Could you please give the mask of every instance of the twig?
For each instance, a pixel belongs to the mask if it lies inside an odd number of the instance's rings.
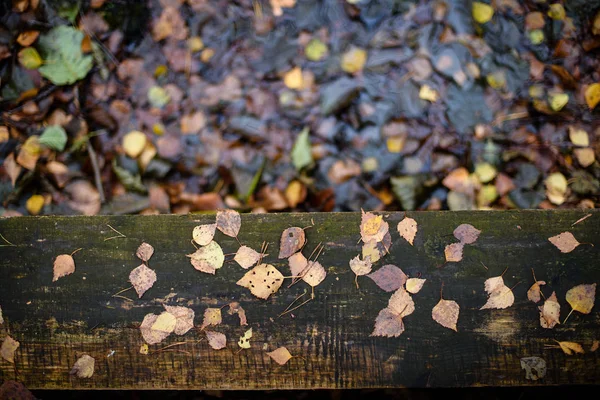
[[[488,270],[489,270],[487,266],[486,267],[484,263],[480,261],[480,262],[485,269]]]
[[[93,169],[95,185],[99,193],[100,199],[101,204],[105,203],[106,200],[103,188],[102,183],[99,166],[98,164],[97,155],[91,143],[88,143],[87,149],[91,164]]]
[[[7,244],[0,245],[0,247],[17,247],[17,246],[9,241],[1,234],[0,233],[0,238],[6,242]]]
[[[583,221],[592,216],[592,214],[590,213],[579,219],[571,225],[573,226]]]
[[[574,310],[575,309],[572,309],[567,316],[563,322],[564,325],[568,319]]]
[[[120,236],[115,236],[108,238],[104,239],[104,241],[106,241],[118,238],[126,238],[126,236],[111,226],[112,225],[107,224],[108,227]]]

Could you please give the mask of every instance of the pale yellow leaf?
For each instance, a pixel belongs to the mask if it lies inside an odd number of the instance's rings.
[[[397,229],[401,236],[408,242],[412,245],[414,245],[414,239],[416,235],[418,228],[416,220],[415,220],[406,216],[403,220],[398,223]]]
[[[485,289],[489,296],[488,300],[485,305],[480,308],[480,310],[487,309],[504,309],[510,307],[514,302],[514,295],[511,289],[506,286],[501,276],[490,278],[485,282]]]
[[[441,325],[452,330],[457,331],[457,321],[458,321],[460,306],[454,301],[441,299],[432,310],[432,319]]]
[[[409,278],[406,282],[406,290],[411,293],[415,294],[419,292],[423,286],[426,280],[427,279],[413,278]]]
[[[222,320],[222,316],[221,309],[219,308],[207,308],[204,313],[204,318],[201,327],[202,330],[208,326],[215,326],[221,324]]]
[[[596,283],[592,284],[582,284],[574,287],[569,290],[566,294],[566,298],[567,302],[571,305],[572,309],[581,313],[585,314],[589,314],[594,306],[596,290]]]
[[[72,256],[68,254],[64,254],[57,256],[54,262],[53,269],[53,282],[57,281],[60,278],[71,274],[75,272],[75,264],[74,260]]]
[[[199,225],[194,228],[192,233],[192,237],[195,242],[199,245],[204,246],[208,245],[213,239],[215,234],[217,225],[216,224],[209,224]]]
[[[253,295],[257,297],[265,300],[272,294],[277,292],[282,285],[284,277],[274,266],[267,264],[260,264],[247,272],[237,283],[237,285],[248,288]]]
[[[584,147],[588,147],[590,143],[588,134],[585,130],[577,128],[574,126],[569,126],[569,137],[571,141],[575,146]]]
[[[224,254],[220,246],[215,241],[211,241],[208,245],[200,248],[194,253],[186,256],[191,257],[191,263],[195,269],[205,273],[214,274],[216,270],[222,267],[224,262]]]
[[[555,325],[561,323],[559,322],[560,314],[560,306],[557,299],[555,292],[553,292],[551,296],[544,302],[544,305],[539,307],[540,313],[540,324],[543,328],[550,329],[554,328]]]
[[[472,7],[472,15],[475,21],[482,24],[489,22],[492,18],[494,14],[494,9],[488,4],[480,2],[473,2]]]
[[[124,136],[122,143],[123,149],[128,156],[132,158],[137,158],[142,152],[146,146],[147,141],[147,137],[143,132],[137,131],[131,131]]]
[[[154,331],[167,333],[169,334],[173,332],[177,323],[176,317],[170,313],[165,311],[160,314],[150,328]]]
[[[251,348],[250,339],[253,337],[252,328],[250,328],[242,335],[238,341],[238,346],[243,349],[247,349]]]
[[[76,361],[73,367],[70,372],[70,374],[75,375],[79,378],[91,378],[94,372],[95,362],[94,358],[86,354],[84,354]]]

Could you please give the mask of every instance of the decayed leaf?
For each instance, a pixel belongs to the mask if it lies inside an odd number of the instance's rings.
[[[397,229],[401,236],[412,245],[414,245],[414,239],[416,235],[418,228],[416,220],[406,217],[398,223]]]
[[[137,293],[140,299],[146,291],[151,288],[156,281],[157,280],[157,276],[154,270],[151,269],[144,264],[142,264],[130,272],[129,279]]]
[[[243,349],[247,349],[251,347],[250,340],[251,339],[253,334],[252,332],[252,328],[250,328],[242,335],[238,341],[238,346]]]
[[[147,343],[143,343],[140,347],[140,354],[147,355],[149,352],[149,347]]]
[[[225,334],[219,332],[209,331],[205,331],[206,336],[208,341],[208,343],[211,347],[212,348],[216,350],[222,349],[226,347],[226,338]]]
[[[251,267],[257,263],[261,257],[260,253],[257,252],[251,248],[247,246],[243,245],[238,250],[235,255],[234,259],[242,268],[247,269]]]
[[[571,232],[564,232],[560,234],[549,238],[548,240],[553,244],[563,253],[568,253],[572,251],[580,245],[580,244]]]
[[[543,328],[552,329],[555,325],[561,323],[559,322],[560,312],[560,306],[557,299],[555,292],[553,292],[551,296],[544,302],[544,305],[539,307],[540,313],[540,324]]]
[[[396,290],[402,287],[407,281],[407,277],[401,269],[393,265],[389,264],[383,266],[374,272],[368,275],[367,276],[371,279],[382,289],[387,292],[391,292]]]
[[[0,349],[0,355],[7,361],[14,364],[15,352],[20,345],[20,343],[11,337],[7,335],[4,340]]]
[[[145,341],[149,344],[155,344],[159,343],[167,337],[169,336],[170,332],[160,331],[152,329],[153,325],[157,320],[159,316],[155,314],[151,313],[145,316],[140,327],[140,331]]]
[[[514,295],[511,289],[507,287],[504,283],[502,276],[490,278],[485,281],[485,289],[489,296],[488,300],[484,306],[480,308],[480,310],[487,309],[504,309],[510,307],[514,302]]]
[[[368,257],[371,263],[375,263],[380,259],[382,255],[379,248],[378,244],[375,240],[371,240],[371,241],[364,243],[362,247],[362,258],[365,259]]]
[[[64,254],[57,256],[54,262],[53,269],[53,282],[57,281],[60,278],[71,274],[75,272],[75,264],[74,260],[72,256],[68,254]]]
[[[360,256],[356,256],[355,258],[351,259],[349,263],[350,267],[354,273],[358,276],[366,275],[370,273],[372,269],[372,264],[369,257],[364,260],[360,260]]]
[[[194,327],[194,319],[195,315],[194,311],[190,308],[181,306],[172,306],[164,305],[166,311],[171,314],[176,318],[176,323],[173,332],[177,335],[183,335],[187,332]]]
[[[222,320],[221,308],[207,308],[204,313],[204,317],[203,322],[201,328],[202,329],[206,328],[208,326],[215,326],[221,324]]]
[[[229,308],[228,313],[229,315],[238,314],[241,326],[246,325],[247,325],[247,321],[245,311],[238,302],[233,302],[229,304]]]
[[[481,232],[481,231],[469,224],[461,224],[454,230],[453,234],[461,243],[466,244],[471,244],[475,242],[478,238]]]
[[[194,228],[192,234],[193,240],[199,245],[204,246],[209,244],[213,240],[215,233],[217,225],[216,224],[209,224],[199,225]]]
[[[175,316],[170,313],[166,311],[160,314],[154,322],[151,327],[152,331],[161,332],[169,334],[173,332],[177,324],[177,320]]]
[[[305,242],[305,234],[303,229],[298,227],[292,227],[284,230],[282,233],[280,241],[280,250],[278,258],[281,259],[289,257],[298,251],[304,246]]]
[[[406,290],[411,293],[415,294],[419,292],[423,286],[426,280],[426,279],[415,278],[411,278],[406,281]]]
[[[238,234],[241,227],[241,216],[237,211],[228,209],[230,210],[221,210],[217,212],[216,221],[216,227],[224,234],[231,237],[237,237]]]
[[[402,288],[399,288],[390,298],[388,304],[388,308],[393,312],[398,315],[402,318],[411,314],[414,312],[415,308],[412,298],[408,292]]]
[[[389,224],[383,220],[383,216],[378,216],[370,212],[366,212],[362,211],[361,223],[360,225],[361,237],[364,243],[374,240],[378,242],[382,241],[385,235],[389,230]]]
[[[568,355],[572,355],[574,353],[573,352],[581,354],[585,353],[584,349],[583,348],[580,344],[574,342],[570,342],[564,341],[563,342],[557,341],[557,342],[564,353]]]
[[[546,364],[545,360],[539,357],[526,357],[520,359],[521,367],[523,369],[526,371],[526,379],[535,381],[542,378],[546,375]]]
[[[71,375],[75,375],[79,378],[91,378],[94,372],[95,363],[95,359],[87,354],[82,355],[75,363],[73,367],[70,372]]]
[[[541,290],[539,286],[546,285],[546,281],[536,281],[530,288],[527,293],[527,296],[529,300],[535,303],[539,302],[540,300],[540,294]]]
[[[596,283],[592,284],[584,284],[576,286],[570,289],[566,294],[566,298],[567,302],[571,305],[572,309],[581,313],[585,314],[589,314],[594,306],[595,298],[596,287]]]
[[[222,267],[224,262],[224,254],[220,246],[215,241],[211,241],[208,245],[200,248],[194,253],[186,256],[191,257],[191,263],[195,269],[205,273],[214,274],[216,270]]]
[[[272,294],[277,292],[282,284],[284,277],[274,266],[267,264],[260,264],[247,272],[237,283],[237,285],[248,288],[254,296],[265,300]]]
[[[281,347],[271,352],[267,352],[267,356],[268,355],[276,362],[280,365],[284,365],[293,357],[287,349],[286,347]]]
[[[302,280],[308,284],[312,287],[315,287],[321,283],[326,277],[326,272],[324,268],[320,263],[315,261],[311,261],[310,266],[304,274]]]
[[[464,244],[461,242],[457,243],[453,243],[446,246],[445,249],[444,253],[445,253],[446,262],[458,262],[462,260],[463,256],[463,252]]]
[[[150,244],[143,242],[138,248],[136,252],[136,256],[140,259],[145,262],[148,262],[149,260],[152,256],[154,252],[154,249]]]
[[[457,319],[458,321],[460,306],[454,301],[441,299],[432,310],[432,319],[441,325],[452,330],[457,331]]]
[[[404,324],[402,319],[403,318],[396,314],[388,308],[383,308],[379,313],[375,321],[375,326],[371,336],[396,337],[401,335],[404,331]]]

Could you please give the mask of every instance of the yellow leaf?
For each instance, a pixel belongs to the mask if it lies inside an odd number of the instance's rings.
[[[543,30],[539,29],[535,29],[528,32],[529,39],[533,45],[538,45],[544,42],[545,38],[545,36]]]
[[[41,195],[33,195],[27,200],[26,204],[26,208],[28,212],[32,215],[38,215],[41,211],[45,201],[44,197]]]
[[[367,59],[367,52],[363,49],[354,46],[343,54],[341,60],[341,67],[343,71],[350,73],[355,73],[362,70]]]
[[[299,67],[295,67],[289,71],[284,75],[284,83],[288,88],[293,89],[298,89],[302,88],[303,84],[303,80],[302,71]]]
[[[371,240],[371,241],[364,243],[362,249],[362,259],[366,259],[368,256],[372,264],[376,262],[380,259],[381,255],[379,249],[377,245],[379,243],[374,240]]]
[[[497,174],[496,168],[492,165],[486,162],[482,162],[475,165],[475,173],[481,183],[487,183],[494,179]]]
[[[564,203],[567,189],[567,180],[561,172],[557,172],[548,176],[545,181],[546,189],[546,194],[549,200],[554,204],[559,205]]]
[[[328,50],[328,48],[326,44],[315,38],[310,41],[307,45],[305,49],[305,55],[308,60],[313,61],[320,61],[324,57]]]
[[[203,63],[207,63],[214,55],[215,51],[211,48],[205,48],[201,53],[201,60]]]
[[[402,150],[404,146],[406,139],[406,137],[402,136],[395,136],[387,139],[386,143],[388,151],[391,153],[400,153]]]
[[[432,103],[437,101],[439,97],[439,95],[437,91],[429,86],[429,85],[424,84],[426,85],[421,86],[419,93],[419,97],[424,100],[426,100],[432,102]]]
[[[189,48],[191,52],[197,52],[203,49],[204,48],[204,44],[201,38],[197,36],[196,36],[189,38],[187,43]]]
[[[177,321],[175,316],[170,313],[165,311],[161,313],[151,327],[152,330],[160,332],[169,333],[173,332],[175,328]]]
[[[149,348],[148,344],[145,343],[140,346],[140,354],[142,354],[147,355],[149,352]]]
[[[596,287],[596,283],[592,284],[584,284],[576,286],[570,289],[566,294],[566,298],[567,302],[571,305],[572,309],[581,313],[585,314],[589,314],[594,306]]]
[[[205,246],[200,248],[195,252],[189,255],[191,264],[198,270],[205,273],[213,274],[224,265],[224,254],[219,244],[213,240]]]
[[[561,110],[568,103],[569,99],[569,95],[565,93],[558,93],[549,96],[550,107],[551,107],[553,111],[557,112]]]
[[[591,148],[582,148],[580,149],[576,149],[575,148],[574,153],[580,165],[585,168],[591,165],[595,162],[595,153],[593,149]]]
[[[559,342],[557,341],[564,353],[568,355],[572,355],[574,353],[572,352],[583,354],[584,350],[580,344],[573,342]]]
[[[572,143],[577,146],[581,147],[585,147],[589,146],[589,138],[588,134],[585,130],[581,129],[578,129],[570,125],[569,130],[569,137]]]
[[[549,6],[548,16],[553,19],[556,20],[564,20],[566,16],[566,13],[564,8],[562,4],[558,3],[554,3]]]
[[[22,145],[16,160],[18,164],[29,170],[34,170],[41,151],[39,136],[33,135],[27,139],[23,145]]]
[[[203,324],[202,322],[201,329],[207,328],[205,327],[209,326],[215,326],[221,324],[222,320],[221,308],[207,308],[204,313]]]
[[[474,2],[472,6],[472,16],[478,23],[482,24],[486,23],[491,20],[494,14],[494,9],[490,5],[480,2]]]
[[[427,279],[411,278],[406,281],[406,290],[411,293],[415,294],[419,292],[423,286],[426,280]]]
[[[585,99],[587,104],[590,109],[594,109],[596,106],[600,101],[600,83],[593,83],[586,88],[585,93]]]
[[[506,77],[504,71],[500,70],[492,73],[486,76],[486,79],[489,85],[493,88],[498,90],[503,89],[506,87]]]
[[[129,157],[133,158],[137,158],[144,150],[146,146],[147,140],[146,136],[143,132],[137,131],[131,131],[124,136],[122,141],[122,145],[125,152]]]
[[[250,328],[241,336],[238,342],[238,346],[243,349],[247,349],[251,348],[251,345],[249,340],[253,337],[252,328]]]
[[[31,47],[27,47],[18,52],[18,56],[19,62],[24,68],[32,70],[38,68],[43,64],[42,60],[39,54],[35,48]]]

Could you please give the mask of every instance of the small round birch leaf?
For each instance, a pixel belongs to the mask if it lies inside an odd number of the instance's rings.
[[[397,228],[398,231],[403,238],[412,245],[414,245],[414,239],[416,235],[418,228],[416,220],[406,217],[398,223]]]
[[[166,311],[171,314],[176,318],[176,323],[175,327],[173,331],[176,335],[183,335],[187,332],[194,327],[194,322],[195,312],[191,308],[180,306],[170,306],[164,305]]]
[[[251,339],[253,334],[252,332],[252,328],[250,328],[242,335],[238,341],[238,346],[243,349],[247,349],[251,348],[250,339]]]
[[[573,352],[582,354],[585,353],[585,352],[583,348],[580,344],[573,342],[569,342],[565,341],[563,342],[558,342],[559,345],[563,352],[568,355],[572,355],[574,353]]]
[[[140,299],[146,291],[151,288],[156,281],[157,277],[156,272],[143,264],[130,271],[129,279],[137,293]]]
[[[411,293],[415,294],[419,292],[423,286],[426,280],[426,279],[415,278],[411,278],[406,281],[406,290]]]
[[[136,256],[140,259],[145,262],[148,262],[149,260],[152,256],[154,252],[154,248],[150,244],[143,242],[138,248],[136,252]]]
[[[326,272],[323,266],[318,262],[311,262],[311,266],[307,270],[303,278],[304,283],[305,282],[312,287],[318,286],[326,277]]]
[[[502,276],[497,276],[499,277],[493,277],[488,279],[484,282],[484,286],[485,290],[488,294],[492,294],[494,292],[498,291],[505,286]]]
[[[170,313],[165,311],[160,314],[152,325],[151,328],[153,331],[162,332],[169,334],[173,332],[177,323],[176,317]]]
[[[208,326],[215,326],[221,324],[222,320],[221,308],[207,308],[204,313],[204,317],[201,329],[203,329]]]
[[[267,356],[268,355],[276,362],[280,365],[284,365],[293,357],[287,349],[286,347],[281,347],[271,352],[267,352]]]
[[[370,336],[397,337],[401,335],[404,331],[404,326],[402,318],[388,308],[385,308],[381,310],[376,318],[375,323],[374,329]]]
[[[535,381],[542,378],[546,376],[546,364],[545,360],[539,357],[526,357],[520,359],[521,368],[525,370],[526,374],[525,378],[529,380]]]
[[[304,246],[305,242],[305,234],[303,229],[298,227],[292,227],[284,230],[282,233],[280,241],[280,250],[278,258],[281,259],[287,258],[300,250]]]
[[[383,216],[378,216],[372,213],[362,211],[361,222],[360,226],[361,238],[364,243],[371,241],[369,240],[374,240],[378,242],[382,241],[385,235],[385,234],[389,232],[389,224],[383,220]]]
[[[466,244],[473,244],[478,238],[481,232],[481,231],[469,224],[461,224],[454,230],[453,234],[461,243]]]
[[[222,267],[225,259],[223,251],[217,242],[211,241],[209,244],[196,250],[196,252],[187,256],[191,258],[191,262],[195,269],[207,273],[214,274],[216,270]]]
[[[20,345],[20,343],[11,337],[7,335],[4,340],[0,349],[0,354],[2,358],[9,362],[14,364],[14,360],[15,352]]]
[[[371,240],[371,241],[364,243],[362,247],[362,258],[365,259],[368,257],[372,263],[379,261],[381,254],[378,245],[379,242],[374,241],[376,240]]]
[[[529,300],[535,303],[539,302],[541,298],[541,290],[540,286],[545,285],[546,285],[546,281],[536,281],[530,288],[527,293],[527,296]]]
[[[432,310],[432,319],[444,327],[457,331],[457,319],[458,321],[460,306],[454,301],[441,299]]]
[[[91,378],[94,372],[95,362],[94,358],[86,354],[84,354],[76,361],[73,367],[70,372],[71,375],[75,375],[79,378]]]
[[[487,309],[504,309],[510,307],[514,302],[514,295],[511,289],[506,286],[501,276],[490,278],[485,281],[485,289],[490,295],[485,305],[480,308],[480,310]]]
[[[288,261],[292,277],[298,277],[307,266],[308,265],[308,261],[304,255],[300,252],[298,252],[289,257]]]
[[[387,292],[391,292],[396,290],[402,287],[407,281],[407,277],[400,268],[390,264],[383,266],[374,272],[368,275],[367,276],[371,279],[382,289]]]
[[[568,253],[572,251],[580,245],[580,244],[571,232],[563,232],[563,233],[549,238],[548,240],[554,245],[563,253]]]
[[[245,311],[238,302],[233,302],[229,304],[229,308],[228,313],[229,315],[238,314],[241,326],[247,325],[247,321]]]
[[[272,294],[277,292],[282,285],[284,277],[274,266],[267,264],[260,264],[247,272],[237,283],[237,285],[248,288],[253,295],[257,297],[265,300]]]
[[[566,298],[567,302],[571,305],[572,309],[581,313],[585,314],[589,314],[594,306],[596,287],[596,283],[592,284],[584,284],[576,286],[570,289],[566,294]]]
[[[71,274],[75,272],[75,264],[74,260],[72,256],[68,254],[64,254],[57,256],[54,262],[53,269],[53,282],[57,281],[60,278]]]
[[[234,259],[242,268],[247,269],[251,267],[257,263],[261,257],[260,253],[257,252],[251,248],[247,246],[243,245],[238,250],[235,255]]]
[[[402,318],[409,315],[413,313],[415,309],[414,303],[409,293],[402,288],[399,288],[390,298],[388,304],[388,308],[394,313],[398,315]]]
[[[231,237],[237,237],[238,234],[241,227],[241,216],[237,211],[233,210],[221,210],[217,212],[216,219],[216,227],[224,234]]]
[[[199,245],[204,246],[208,245],[213,239],[216,231],[217,223],[213,224],[209,224],[199,225],[193,228],[192,237],[195,242]]]
[[[155,314],[151,313],[145,316],[140,327],[140,331],[145,341],[150,345],[159,343],[167,337],[169,336],[170,332],[157,331],[152,329],[152,327],[158,318],[159,316]]]
[[[540,313],[540,323],[541,327],[548,329],[552,329],[555,325],[561,323],[559,322],[560,314],[560,306],[557,299],[555,292],[553,292],[551,296],[544,302],[544,305],[539,307]]]
[[[208,343],[212,349],[219,350],[225,348],[227,340],[225,334],[219,332],[209,331],[205,331]]]
[[[360,260],[360,256],[356,256],[355,258],[351,259],[349,263],[350,267],[354,273],[358,276],[366,275],[370,273],[372,269],[372,263],[368,257],[364,260]]]
[[[460,243],[453,243],[446,246],[444,252],[446,260],[446,262],[459,262],[462,260],[463,256],[463,251],[464,245],[461,241]]]

